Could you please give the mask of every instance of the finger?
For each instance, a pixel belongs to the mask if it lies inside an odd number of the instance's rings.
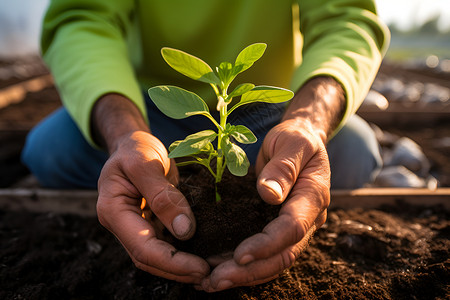
[[[267,225],[262,232],[252,236],[242,242],[234,251],[234,258],[238,264],[246,264],[252,261],[269,257],[274,255],[289,246],[299,242],[313,225],[320,227],[325,221],[327,208],[330,200],[329,187],[329,181],[323,178],[328,178],[326,174],[326,165],[319,168],[314,164],[323,164],[319,160],[313,161],[303,170],[289,196],[280,210],[279,216]]]
[[[258,175],[257,186],[258,192],[264,201],[271,204],[280,204],[286,199],[297,179],[301,171],[318,152],[326,152],[324,145],[318,137],[311,133],[312,131],[307,128],[299,128],[298,124],[284,123],[280,123],[268,133],[258,154],[256,165],[256,170]]]
[[[224,262],[233,258],[233,252],[227,252],[225,253],[211,256],[206,259],[209,264],[211,267],[215,267]]]
[[[174,159],[170,159],[170,164],[169,171],[166,177],[167,177],[168,181],[175,186],[178,186],[179,180],[179,174],[178,169],[176,165],[176,163]]]
[[[184,275],[185,274],[175,274],[171,272],[168,272],[160,268],[150,266],[138,260],[134,259],[134,257],[130,255],[136,267],[144,271],[154,275],[179,282],[186,283],[195,284],[199,285],[204,278],[208,275],[208,272],[204,273],[204,272],[199,273],[195,272]],[[173,255],[177,257],[179,261],[183,261],[194,255],[187,253],[179,251],[177,252],[173,251],[174,253]],[[173,260],[176,261],[176,259]]]
[[[272,158],[265,166],[258,177],[257,184],[257,189],[259,194],[263,200],[270,204],[280,204],[285,200],[297,178],[299,171],[299,164],[289,158],[280,155]]]
[[[99,215],[104,215],[102,224],[115,235],[127,251],[137,267],[143,270],[165,278],[182,282],[199,283],[201,279],[209,273],[209,266],[206,261],[194,255],[182,252],[178,252],[173,246],[163,241],[157,239],[155,231],[150,224],[145,219],[140,216],[140,210],[130,201],[126,200],[121,202],[111,202],[108,206],[108,212],[99,211]],[[98,201],[104,201],[100,197]],[[106,206],[100,206],[103,210]]]
[[[196,285],[193,287],[197,290],[201,290],[210,293],[221,291],[232,288],[240,286],[253,286],[265,283],[270,281],[279,277],[279,274],[262,279],[253,281],[253,282],[238,284],[234,283],[228,280],[224,280],[220,282],[216,288],[212,287],[211,280],[208,276],[208,278],[203,280],[201,285]]]
[[[185,197],[175,186],[168,181],[165,175],[164,168],[159,160],[154,160],[147,163],[133,174],[129,176],[131,180],[147,201],[151,210],[171,233],[179,239],[184,240],[188,239],[193,236],[195,229],[195,218]]]
[[[204,290],[208,292],[214,292],[239,286],[249,286],[263,283],[271,280],[277,278],[282,271],[292,266],[301,253],[302,253],[309,243],[309,235],[298,243],[267,259],[259,260],[244,266],[238,264],[233,260],[227,261],[214,269],[210,275],[203,280],[201,285]]]

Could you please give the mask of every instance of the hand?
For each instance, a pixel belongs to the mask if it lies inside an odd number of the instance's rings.
[[[277,277],[283,270],[292,266],[307,245],[314,231],[326,221],[326,212],[330,199],[330,170],[326,149],[323,141],[314,131],[308,123],[302,124],[295,120],[286,120],[275,127],[269,132],[264,141],[258,157],[256,167],[259,174],[257,186],[262,199],[271,204],[283,204],[278,217],[268,224],[261,233],[252,236],[242,242],[235,250],[232,258],[223,262],[217,259],[209,261],[217,265],[209,277],[202,281],[201,288],[208,292],[212,292],[234,287],[254,285],[266,282]]]
[[[263,200],[272,204],[282,204],[278,217],[271,222],[259,233],[246,239],[235,249],[231,259],[208,258],[211,265],[216,266],[210,275],[202,281],[200,288],[210,292],[217,291],[233,287],[254,285],[266,282],[277,277],[285,269],[291,266],[306,247],[314,231],[324,223],[327,215],[326,211],[330,201],[330,168],[325,144],[330,134],[336,127],[342,118],[346,103],[343,89],[340,84],[330,77],[315,77],[307,82],[295,95],[286,112],[281,123],[268,132],[264,140],[256,162],[256,171],[259,175],[257,183],[258,192]]]
[[[99,196],[97,206],[97,213],[101,224],[114,234],[122,244],[137,267],[154,275],[181,282],[199,284],[203,278],[209,274],[209,266],[206,261],[195,255],[178,251],[170,244],[162,239],[162,227],[166,228],[176,237],[183,240],[191,238],[195,231],[195,220],[192,212],[185,198],[175,187],[177,179],[177,170],[174,163],[167,156],[166,150],[160,141],[149,133],[142,131],[135,131],[121,139],[102,170],[98,183]],[[140,207],[142,196],[146,199],[151,211],[157,219],[150,223],[142,217]]]

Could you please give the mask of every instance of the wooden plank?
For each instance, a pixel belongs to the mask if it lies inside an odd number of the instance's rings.
[[[368,208],[376,208],[381,206],[381,205],[394,203],[399,200],[412,205],[430,206],[437,205],[442,205],[445,209],[450,210],[450,188],[439,188],[435,190],[431,190],[424,188],[417,189],[413,188],[361,188],[363,189],[347,190],[332,190],[331,195],[331,202],[330,207],[334,207],[351,208],[355,207]]]
[[[18,189],[0,189],[0,209],[5,210],[13,210],[17,211],[24,210],[38,212],[52,212],[66,214],[75,214],[85,216],[96,216],[96,205],[98,194],[96,190],[63,190],[41,189],[40,188],[32,189],[16,188]]]

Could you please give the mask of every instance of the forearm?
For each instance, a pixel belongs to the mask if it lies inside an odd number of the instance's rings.
[[[107,94],[99,99],[94,106],[91,116],[91,131],[95,142],[110,153],[114,152],[118,145],[120,139],[136,131],[141,131],[150,132],[149,128],[141,112],[132,101],[121,95],[117,94]]]
[[[316,77],[307,82],[296,94],[292,100],[282,120],[283,121],[289,120],[299,122],[299,126],[307,122],[325,143],[337,127],[341,120],[345,111],[345,96],[342,86],[336,80],[331,77]]]
[[[339,127],[345,123],[351,115],[355,113],[364,99],[375,77],[383,56],[387,49],[389,42],[389,30],[376,14],[375,0],[340,0],[336,1],[314,0],[297,0],[299,11],[299,29],[303,38],[303,46],[301,50],[301,63],[292,76],[291,90],[296,91],[310,79],[319,76],[327,76],[335,78],[342,86],[346,97],[346,107]]]

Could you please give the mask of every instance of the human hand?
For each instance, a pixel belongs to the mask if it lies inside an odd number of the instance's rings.
[[[177,170],[173,161],[169,160],[166,149],[160,141],[148,132],[136,131],[122,138],[102,170],[98,183],[98,193],[97,212],[100,223],[117,237],[137,267],[154,275],[180,282],[198,284],[209,272],[209,266],[207,262],[198,256],[176,250],[172,245],[163,240],[162,229],[166,228],[176,237],[182,240],[190,239],[195,231],[195,218],[185,198],[175,187],[178,178]],[[142,196],[146,199],[150,209],[155,218],[150,222],[142,217],[140,207]]]
[[[283,204],[278,217],[268,224],[262,232],[250,237],[242,242],[234,251],[233,258],[223,261],[216,259],[209,260],[213,265],[217,265],[210,275],[201,282],[201,289],[212,292],[239,286],[246,286],[260,284],[275,278],[285,269],[292,266],[307,245],[314,231],[326,221],[326,212],[330,199],[330,169],[325,144],[308,123],[301,123],[297,120],[286,120],[275,127],[268,133],[264,141],[256,163],[256,170],[259,175],[257,183],[258,192],[264,201],[273,204]]]

